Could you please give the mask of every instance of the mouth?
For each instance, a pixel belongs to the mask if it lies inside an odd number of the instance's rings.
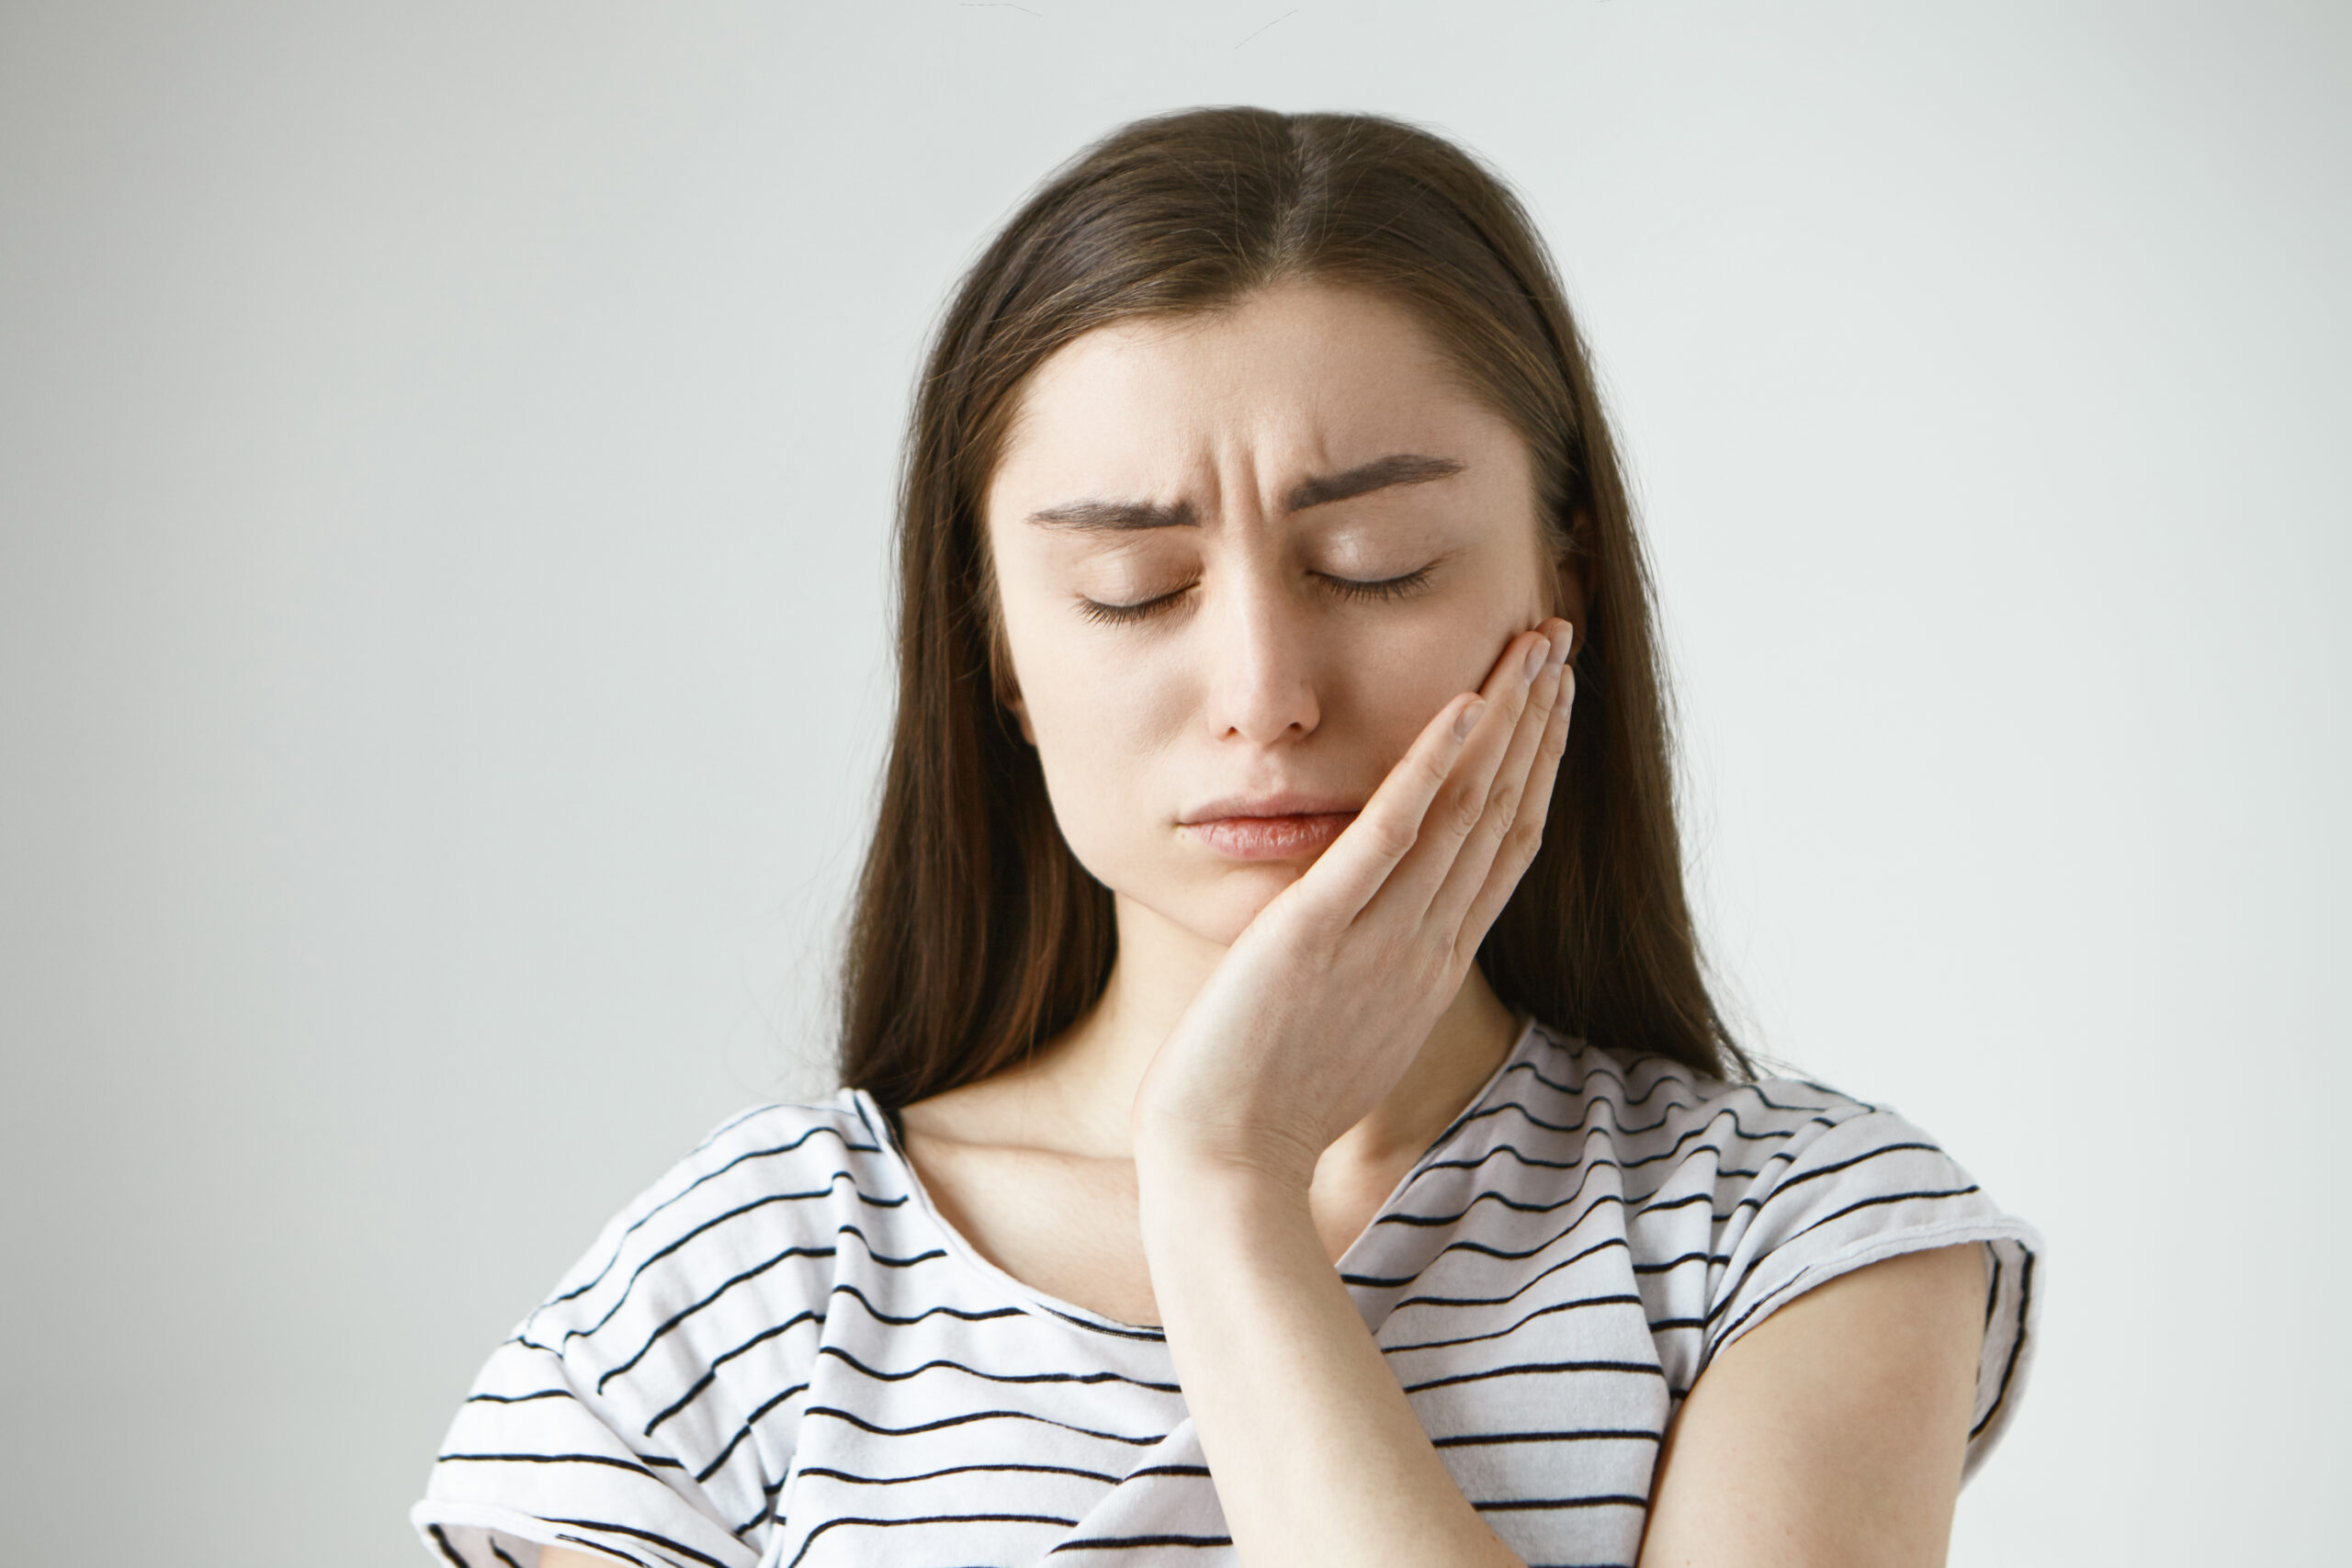
[[[1356,818],[1358,808],[1338,800],[1301,795],[1276,796],[1217,801],[1186,814],[1177,824],[1182,834],[1224,858],[1239,861],[1274,861],[1319,855]]]

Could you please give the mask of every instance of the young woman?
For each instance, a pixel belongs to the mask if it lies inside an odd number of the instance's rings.
[[[960,288],[919,389],[903,498],[897,730],[847,954],[842,1095],[731,1121],[627,1211],[488,1365],[457,1419],[415,1521],[451,1563],[768,1565],[1072,1562],[1883,1564],[1940,1562],[1957,1488],[2018,1393],[2036,1243],[1914,1126],[1817,1085],[1750,1079],[1703,987],[1684,898],[1644,564],[1582,347],[1540,243],[1498,182],[1449,143],[1384,119],[1233,109],[1143,121],[1091,150],[1020,209]]]

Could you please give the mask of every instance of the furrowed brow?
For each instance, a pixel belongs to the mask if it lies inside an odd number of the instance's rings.
[[[1410,454],[1386,456],[1337,475],[1306,479],[1286,496],[1285,506],[1295,512],[1352,498],[1394,486],[1424,483],[1461,473],[1466,465],[1455,459]]]
[[[1069,502],[1031,513],[1029,522],[1045,527],[1084,532],[1114,532],[1196,525],[1195,511],[1188,501],[1164,505],[1148,502],[1090,501]]]

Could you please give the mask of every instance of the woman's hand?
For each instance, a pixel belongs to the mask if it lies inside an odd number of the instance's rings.
[[[1573,628],[1556,619],[1510,641],[1480,692],[1455,697],[1430,721],[1356,818],[1306,873],[1267,905],[1237,939],[1155,1055],[1136,1095],[1132,1118],[1138,1162],[1170,1159],[1242,1170],[1303,1193],[1325,1148],[1374,1109],[1401,1077],[1464,980],[1482,940],[1535,854],[1567,728],[1575,682],[1565,663]]]
[[[1137,1091],[1133,1113],[1140,1222],[1160,1319],[1234,1545],[1244,1563],[1517,1565],[1452,1479],[1326,1254],[1310,1210],[1309,1190],[1320,1154],[1378,1104],[1404,1074],[1465,978],[1480,942],[1534,855],[1566,730],[1573,683],[1563,664],[1571,631],[1556,620],[1510,640],[1481,692],[1448,702],[1321,859],[1248,924],[1157,1052]]]

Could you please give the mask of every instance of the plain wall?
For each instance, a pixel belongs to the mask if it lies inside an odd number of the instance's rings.
[[[2352,12],[2340,5],[1655,0],[1521,5],[187,5],[0,6],[0,1557],[11,1562],[421,1564],[402,1515],[477,1365],[624,1201],[737,1106],[824,1089],[834,925],[865,829],[888,701],[886,538],[904,400],[933,313],[989,230],[1049,166],[1129,117],[1205,101],[1376,109],[1433,124],[1490,157],[1523,191],[1557,251],[1630,455],[1656,559],[1687,728],[1690,845],[1711,950],[1750,1039],[1812,1075],[1905,1109],[2048,1236],[2047,1317],[2018,1426],[1961,1504],[1962,1565],[2341,1562],[2324,1495],[2346,1472],[2338,1174],[2345,1087],[2346,636]]]

